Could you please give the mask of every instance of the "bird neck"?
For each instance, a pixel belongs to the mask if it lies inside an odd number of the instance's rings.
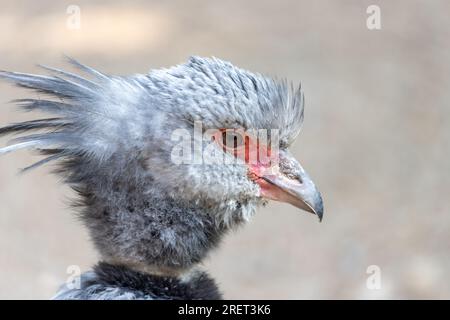
[[[141,295],[141,298],[148,299],[181,299],[185,300],[210,299],[221,299],[222,297],[214,281],[204,272],[196,270],[191,272],[188,276],[184,277],[163,276],[150,274],[132,269],[126,266],[109,264],[101,261],[94,269],[95,277],[90,285],[94,285],[106,287],[117,287],[126,289],[130,293],[136,295]]]
[[[171,278],[185,279],[189,279],[191,275],[196,273],[200,271],[200,267],[198,265],[194,265],[187,267],[183,268],[179,267],[171,267],[152,264],[145,262],[141,262],[131,261],[126,259],[122,259],[115,257],[110,257],[104,256],[101,260],[107,264],[114,266],[121,266],[139,273],[156,276]]]
[[[128,266],[100,262],[95,266],[93,271],[87,272],[81,275],[79,286],[75,288],[67,284],[63,285],[53,299],[57,299],[70,300],[74,299],[87,300],[110,300],[121,299],[158,300],[163,299],[178,300],[221,299],[222,297],[214,281],[204,271],[192,271],[188,276],[182,277],[178,276],[155,275],[133,269]]]
[[[202,261],[209,251],[218,245],[220,240],[229,227],[216,221],[221,209],[213,206],[206,207],[196,202],[185,201],[169,195],[161,190],[155,183],[151,175],[140,166],[140,161],[136,159],[136,164],[128,160],[127,165],[114,170],[104,171],[109,165],[102,164],[102,168],[95,168],[76,181],[74,188],[81,196],[80,204],[82,208],[80,217],[89,230],[92,240],[103,259],[113,264],[120,264],[149,273],[169,275],[183,273]],[[84,171],[87,166],[83,164]]]

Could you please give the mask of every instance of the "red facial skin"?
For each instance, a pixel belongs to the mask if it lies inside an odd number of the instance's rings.
[[[321,195],[311,180],[303,171],[299,163],[298,168],[297,176],[288,176],[279,167],[280,160],[285,160],[287,163],[297,161],[283,153],[278,152],[278,149],[273,149],[256,137],[241,129],[221,129],[213,136],[216,143],[227,153],[242,160],[247,166],[247,174],[249,179],[260,186],[260,197],[287,203],[303,210],[317,215],[321,221],[323,213],[323,207]],[[231,139],[228,138],[230,133]]]
[[[241,129],[221,129],[217,134],[213,136],[215,141],[223,148],[224,152],[234,155],[234,157],[241,159],[248,165],[248,176],[251,180],[259,185],[261,189],[261,195],[262,197],[275,200],[279,198],[281,190],[265,179],[264,176],[275,175],[278,173],[278,154],[272,151],[270,147],[258,140],[258,138],[250,135]],[[240,145],[227,145],[226,140],[223,136],[225,134],[236,135],[240,135]]]

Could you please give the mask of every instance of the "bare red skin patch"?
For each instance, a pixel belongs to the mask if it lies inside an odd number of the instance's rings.
[[[263,143],[256,137],[249,134],[242,129],[220,129],[217,134],[213,135],[214,139],[225,152],[232,155],[237,158],[241,159],[248,165],[248,177],[261,187],[261,196],[271,199],[275,199],[276,195],[271,193],[276,193],[276,187],[272,184],[264,179],[263,177],[267,175],[275,175],[278,171],[278,154],[272,152],[271,147]]]

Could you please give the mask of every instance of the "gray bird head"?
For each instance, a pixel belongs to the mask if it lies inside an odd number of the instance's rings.
[[[53,100],[31,99],[20,100],[19,105],[28,110],[40,110],[56,116],[12,125],[0,129],[0,134],[29,132],[36,129],[41,132],[16,138],[13,144],[0,150],[0,154],[23,148],[35,148],[49,156],[30,168],[58,159],[61,165],[59,171],[81,196],[83,209],[82,215],[102,255],[110,260],[150,264],[162,267],[185,267],[199,261],[229,227],[246,220],[253,214],[257,205],[271,199],[286,202],[317,215],[321,220],[323,212],[322,199],[313,182],[288,150],[300,130],[303,118],[304,99],[300,88],[294,89],[284,81],[279,81],[246,71],[218,59],[192,57],[187,63],[167,69],[154,70],[145,75],[135,75],[127,77],[109,76],[71,60],[80,69],[90,75],[89,79],[67,72],[49,68],[53,76],[41,76],[3,71],[0,76],[23,87],[35,90],[58,98]]]
[[[159,106],[158,111],[151,119],[154,131],[151,135],[158,146],[149,146],[148,150],[159,150],[149,153],[148,165],[157,173],[156,179],[167,192],[187,200],[228,206],[232,208],[241,207],[245,217],[251,215],[256,204],[268,199],[285,201],[316,214],[321,218],[323,213],[321,197],[311,180],[299,164],[287,150],[299,132],[302,123],[304,100],[300,88],[295,90],[284,81],[278,81],[240,69],[222,60],[193,57],[185,64],[168,69],[153,71],[148,75],[149,81],[144,81],[152,92],[158,92],[155,105]],[[266,155],[272,151],[270,159],[257,157]],[[252,152],[255,156],[252,160],[246,159]],[[240,155],[235,153],[240,148]]]

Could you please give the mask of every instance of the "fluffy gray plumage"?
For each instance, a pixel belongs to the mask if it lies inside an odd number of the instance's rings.
[[[262,201],[259,192],[259,186],[248,178],[245,166],[239,163],[220,167],[216,165],[174,165],[169,158],[175,143],[170,138],[174,129],[192,130],[195,121],[201,121],[204,128],[263,128],[280,130],[280,148],[285,152],[298,133],[303,119],[303,96],[299,89],[293,90],[287,83],[245,71],[218,59],[191,57],[187,63],[166,69],[154,70],[144,75],[122,76],[109,76],[70,59],[72,64],[86,74],[87,78],[64,71],[45,67],[52,75],[47,76],[1,71],[0,77],[26,88],[43,93],[49,98],[25,99],[16,101],[23,109],[47,112],[52,117],[15,124],[0,128],[0,135],[19,134],[9,146],[0,149],[0,154],[27,148],[37,150],[48,156],[25,170],[53,161],[59,164],[58,171],[79,195],[80,215],[104,261],[116,264],[154,270],[158,273],[180,275],[197,265],[229,229],[249,219]],[[104,288],[101,296],[111,298],[110,292],[116,292],[120,298],[145,298],[145,295],[135,295],[122,288]],[[59,293],[60,297],[89,298],[88,290],[71,291]],[[103,290],[95,286],[96,293]]]

